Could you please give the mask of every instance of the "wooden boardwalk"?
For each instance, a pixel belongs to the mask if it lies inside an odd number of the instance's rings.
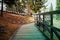
[[[19,29],[13,37],[12,40],[46,40],[42,33],[34,26],[34,23],[29,23],[31,24],[26,24],[19,28]]]

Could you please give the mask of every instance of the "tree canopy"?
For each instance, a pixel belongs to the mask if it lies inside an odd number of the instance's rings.
[[[40,8],[44,7],[43,6],[42,0],[22,0],[21,2],[18,0],[4,0],[4,4],[5,2],[9,7],[13,5],[15,5],[19,7],[19,9],[23,9],[27,7],[25,6],[28,5],[32,11],[36,12],[40,12]]]
[[[38,11],[39,12],[41,7],[43,7],[43,5],[42,0],[23,0],[27,3],[25,4],[28,4],[32,11],[37,12]]]

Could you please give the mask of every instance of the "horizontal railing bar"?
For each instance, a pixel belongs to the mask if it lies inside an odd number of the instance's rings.
[[[45,25],[45,26],[49,33],[50,33],[50,32],[49,28]]]
[[[60,29],[57,28],[53,26],[49,25],[48,25],[45,23],[40,22],[40,24],[42,24],[43,26],[43,24],[48,27],[51,27],[60,32]]]
[[[53,21],[53,15],[60,14],[60,10],[56,10],[56,11],[47,12],[38,14],[34,14],[37,16],[42,16],[41,15],[43,16],[42,20],[43,18],[43,22],[42,22],[38,20],[39,24],[40,22],[39,26],[40,24],[45,26],[42,26],[43,30],[45,30],[46,31],[47,30],[51,35],[50,34],[50,39],[53,40],[53,35],[54,37],[53,32],[59,40],[60,40],[60,34],[59,36],[60,29],[55,27],[54,28]],[[45,19],[45,15],[50,15],[51,17],[50,16],[51,22],[50,20],[50,25],[49,25],[44,22],[45,20],[44,17]],[[41,19],[39,17],[37,18]],[[44,28],[43,29],[43,27],[44,27]],[[44,32],[45,31],[43,31],[43,32]]]
[[[53,27],[54,29],[59,31],[60,33],[60,29],[59,29],[55,27]]]
[[[56,11],[47,12],[38,14],[34,14],[37,15],[45,15],[56,14],[60,14],[60,10],[56,10]]]
[[[59,39],[60,37],[60,35],[55,31],[59,31],[60,33],[60,30],[56,28],[51,26],[49,27],[52,27],[53,30],[52,30]],[[49,25],[45,25],[46,27],[47,28],[48,26]],[[48,30],[49,29],[47,29],[47,30]]]
[[[49,33],[50,33],[50,31],[48,27],[46,26],[48,25],[44,25],[41,21],[42,26],[43,24],[45,28],[46,27]]]
[[[45,27],[50,27],[54,29],[55,29],[55,30],[60,32],[60,29],[57,28],[53,26],[49,25],[46,24],[41,22],[42,25],[45,25]]]
[[[40,32],[42,32],[44,36],[47,37],[48,40],[49,40],[51,39],[47,36],[45,36],[47,35],[43,33],[45,32],[41,31],[41,29],[39,29],[39,26],[38,28],[37,26],[38,30],[40,30]]]
[[[60,29],[55,29],[55,27],[49,26],[52,27],[53,30],[52,31],[54,32],[58,39],[60,39],[60,35],[55,31],[58,31]],[[44,24],[48,31],[50,34],[50,30],[48,29],[48,25]],[[42,22],[42,24],[43,24],[43,23]]]
[[[60,39],[60,35],[57,33],[55,29],[53,29],[53,31],[57,37],[59,39]]]
[[[40,30],[43,34],[46,38],[47,37],[48,40],[50,40],[50,39],[44,32]]]
[[[45,24],[44,22],[43,24],[49,27],[51,27],[60,32],[60,29],[57,28],[53,26]]]

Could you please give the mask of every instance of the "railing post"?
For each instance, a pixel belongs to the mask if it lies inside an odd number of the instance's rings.
[[[45,22],[44,18],[44,14],[43,16],[43,32],[45,31],[44,24],[44,20]]]
[[[37,25],[39,25],[38,18],[39,20],[38,16],[40,15],[36,15]]]
[[[40,26],[40,22],[41,18],[40,17],[40,13],[39,16],[39,28]]]
[[[51,37],[51,40],[53,40],[53,30],[51,26],[51,34],[50,32]],[[51,25],[52,27],[53,25],[53,14],[51,14]]]

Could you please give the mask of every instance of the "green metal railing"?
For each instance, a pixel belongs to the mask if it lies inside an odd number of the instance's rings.
[[[60,24],[58,28],[57,25],[55,28],[54,23],[56,25],[58,21],[59,22],[60,18],[57,19],[56,17],[59,15],[60,15],[60,10],[55,10],[57,11],[45,12],[47,13],[36,14],[36,23],[38,28],[48,39],[49,40],[60,40]],[[54,17],[54,15],[55,15],[55,16]],[[58,23],[58,24],[59,24],[60,23]],[[57,21],[57,22],[56,22],[56,21]]]

